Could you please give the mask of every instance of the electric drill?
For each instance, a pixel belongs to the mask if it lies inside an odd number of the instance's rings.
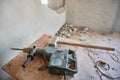
[[[26,61],[23,63],[22,67],[24,68],[29,64],[31,60],[34,60],[35,56],[39,55],[40,57],[41,55],[46,62],[47,62],[47,66],[46,66],[48,69],[49,73],[59,75],[65,75],[63,74],[70,75],[75,75],[73,74],[77,73],[78,69],[77,71],[77,58],[75,52],[71,50],[67,49],[58,48],[53,45],[48,45],[48,46],[44,48],[40,48],[36,46],[34,46],[31,48],[17,49],[19,48],[10,48],[13,50],[23,50],[21,51],[26,52],[28,53]]]

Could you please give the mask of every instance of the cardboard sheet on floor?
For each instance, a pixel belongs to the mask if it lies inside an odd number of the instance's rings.
[[[60,80],[64,77],[60,76],[51,74],[49,74],[48,70],[38,70],[39,67],[45,64],[44,63],[44,62],[42,58],[38,57],[38,56],[34,58],[34,60],[29,63],[26,68],[22,68],[21,66],[24,62],[26,59],[27,54],[22,52],[14,58],[4,66],[3,67],[2,69],[15,78],[15,79],[20,80]],[[37,45],[39,47],[43,47],[47,46],[49,41],[53,36],[46,34],[43,35],[31,45],[28,47],[34,46],[32,45]],[[64,47],[61,45],[59,45],[59,47]]]

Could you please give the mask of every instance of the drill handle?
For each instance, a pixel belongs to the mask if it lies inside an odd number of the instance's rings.
[[[34,45],[30,53],[27,57],[27,60],[23,63],[22,67],[24,68],[29,64],[31,60],[33,60],[36,54],[36,51],[37,47],[35,46]]]
[[[27,60],[23,63],[22,67],[24,68],[29,64],[32,59],[32,56],[28,55],[27,58]]]
[[[77,63],[77,58],[75,52],[71,50],[69,50],[69,55],[73,56],[71,57],[73,58],[69,58],[69,62],[70,60],[69,64],[70,64],[74,67],[71,69],[69,68],[70,71],[74,74],[78,72]]]

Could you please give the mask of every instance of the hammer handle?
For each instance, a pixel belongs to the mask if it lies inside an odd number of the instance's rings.
[[[84,47],[89,48],[100,49],[105,50],[114,51],[116,49],[109,47],[102,46],[92,45],[84,44],[72,42],[66,41],[57,41],[58,44],[63,44],[76,46]]]

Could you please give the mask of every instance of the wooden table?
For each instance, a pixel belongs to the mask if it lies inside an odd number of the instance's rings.
[[[51,74],[48,73],[48,70],[38,70],[39,67],[45,64],[44,63],[44,62],[42,58],[38,57],[38,56],[34,58],[35,59],[28,64],[26,68],[22,68],[21,66],[24,62],[26,59],[27,54],[22,52],[14,58],[4,66],[3,67],[2,69],[12,76],[17,80],[60,80],[64,77],[60,76]],[[46,34],[43,35],[31,45],[28,47],[34,46],[32,45],[37,45],[39,47],[43,47],[47,46],[49,42],[53,36]],[[72,48],[70,49],[75,50],[78,48],[76,47],[64,45],[58,45],[58,47],[67,48]]]

